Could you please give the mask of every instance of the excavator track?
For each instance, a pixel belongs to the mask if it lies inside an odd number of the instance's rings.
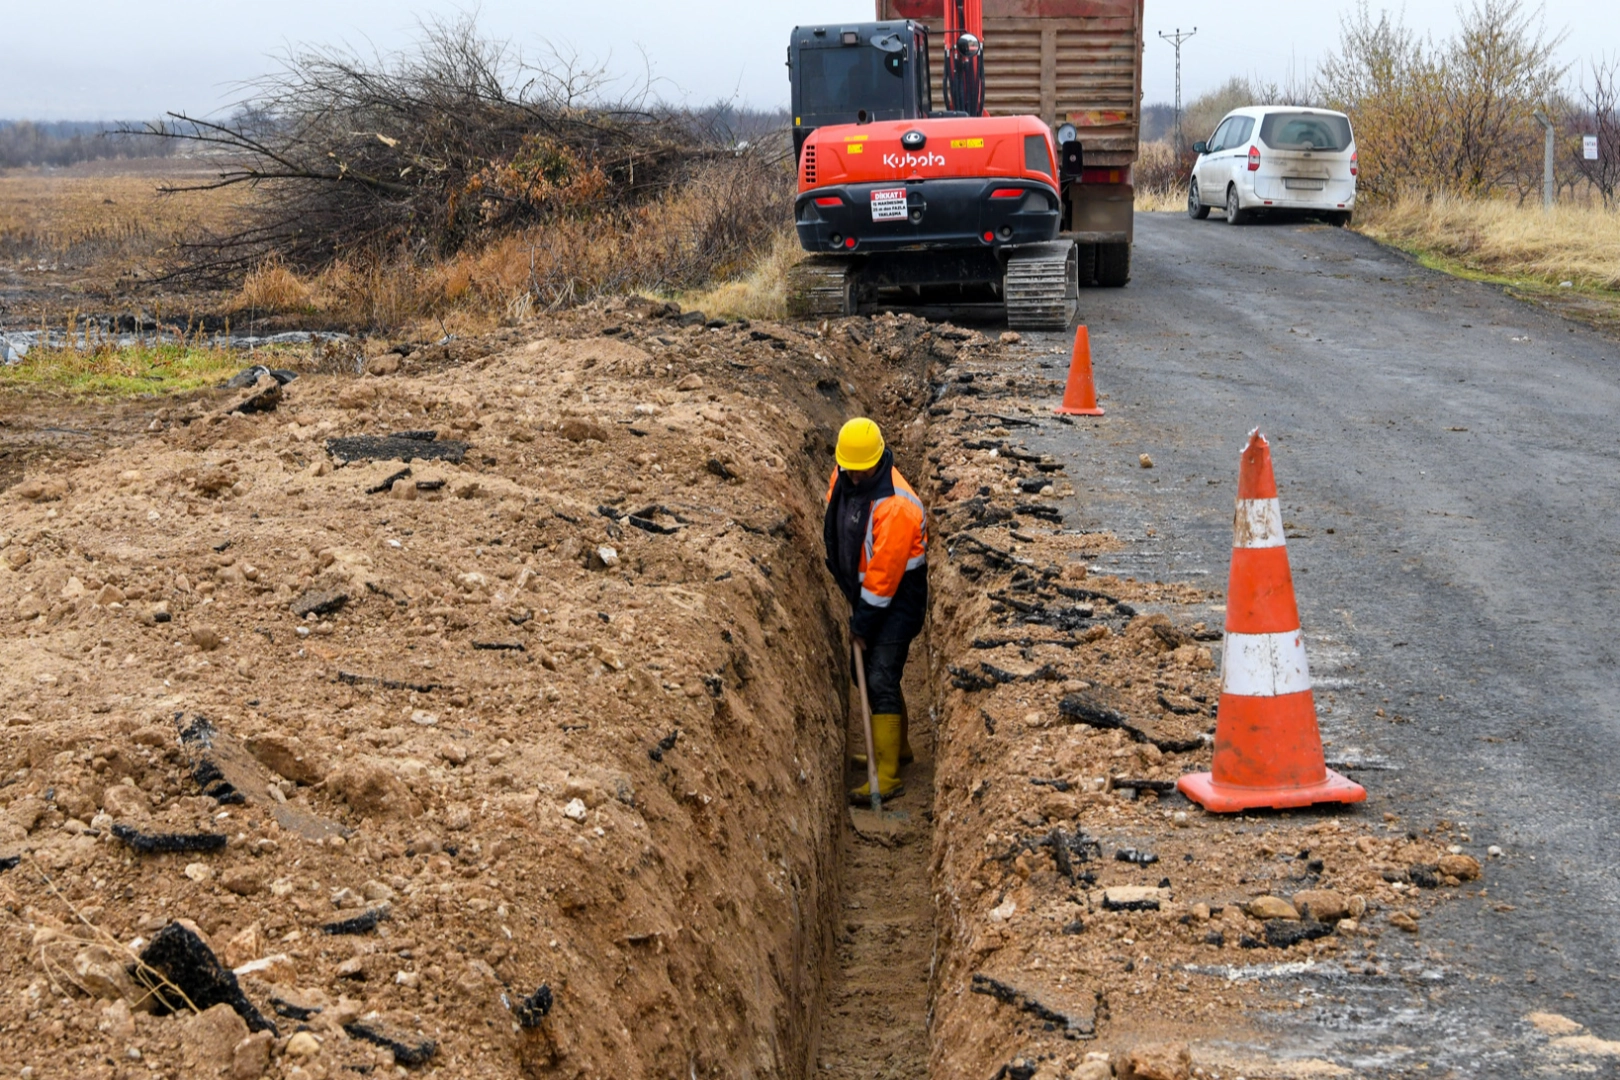
[[[1004,297],[1009,328],[1019,330],[1066,329],[1076,316],[1078,309],[1078,250],[1071,241],[1027,245],[1012,252],[1008,261],[1004,281]]]
[[[787,280],[787,306],[790,315],[797,318],[838,317],[855,314],[854,266],[850,260],[834,256],[810,255],[789,270]]]

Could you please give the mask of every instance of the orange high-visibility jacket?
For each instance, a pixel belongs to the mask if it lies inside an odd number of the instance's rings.
[[[891,469],[892,491],[880,490],[873,501],[859,561],[859,595],[861,600],[875,608],[886,609],[892,604],[906,573],[923,567],[926,563],[927,529],[926,513],[922,502],[897,469]],[[838,471],[834,468],[825,500],[830,503],[838,480]]]

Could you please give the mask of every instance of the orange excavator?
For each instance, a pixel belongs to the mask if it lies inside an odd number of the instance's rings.
[[[960,309],[1004,309],[1008,324],[1017,329],[1062,329],[1074,319],[1078,304],[1078,253],[1073,240],[1060,240],[1064,185],[1082,178],[1082,148],[1068,124],[1060,143],[1044,121],[1033,115],[998,117],[985,116],[984,46],[980,0],[909,0],[918,18],[795,28],[788,51],[799,180],[794,219],[801,244],[810,255],[795,268],[789,286],[789,309],[801,316],[851,315],[865,309],[906,304]],[[941,108],[933,100],[928,27],[920,18],[940,15],[943,6]]]

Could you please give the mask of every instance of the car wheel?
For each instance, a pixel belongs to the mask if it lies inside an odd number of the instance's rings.
[[[1239,225],[1247,223],[1250,215],[1241,206],[1237,189],[1235,185],[1228,188],[1226,207],[1226,220],[1229,225]]]
[[[1210,211],[1209,207],[1201,203],[1196,179],[1191,179],[1189,185],[1187,211],[1189,218],[1193,220],[1204,220],[1208,218]]]

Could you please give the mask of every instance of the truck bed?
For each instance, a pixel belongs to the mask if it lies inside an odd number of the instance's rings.
[[[1078,127],[1088,167],[1122,167],[1134,163],[1138,155],[1142,45],[1143,0],[983,0],[987,112],[996,115],[1033,114],[1055,127],[1066,121]],[[914,11],[939,5],[916,0],[876,0],[878,19],[915,18]],[[929,58],[934,76],[936,106],[942,99],[939,83],[941,65],[937,55]],[[933,16],[917,20],[929,26],[938,43],[943,20]]]

